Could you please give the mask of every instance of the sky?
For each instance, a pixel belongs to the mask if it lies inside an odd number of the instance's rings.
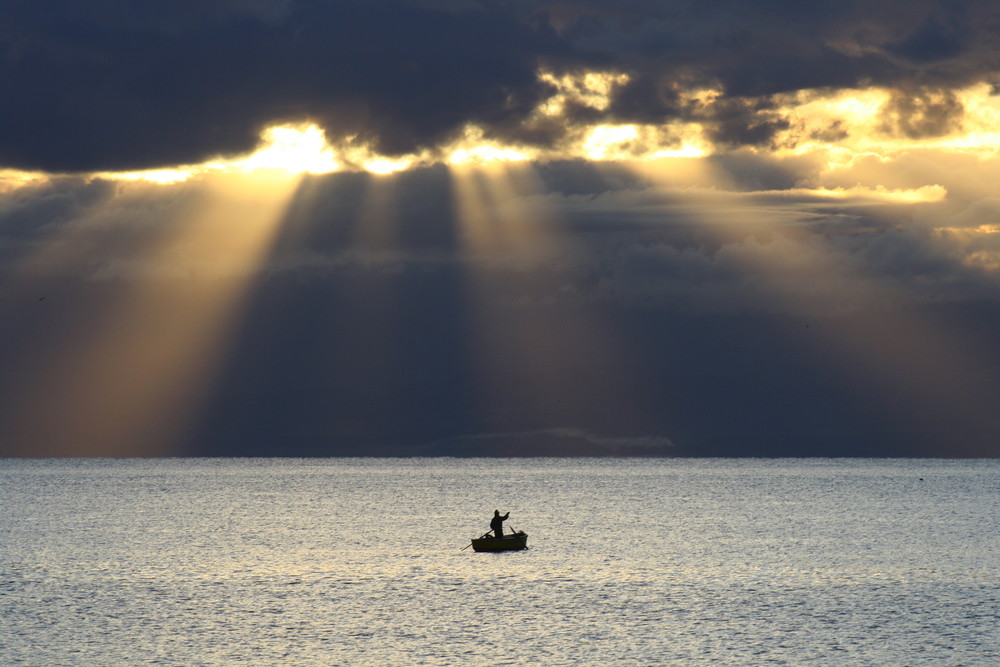
[[[1000,5],[984,0],[814,0],[368,0],[15,0],[0,9],[0,456],[656,455],[1000,457]]]

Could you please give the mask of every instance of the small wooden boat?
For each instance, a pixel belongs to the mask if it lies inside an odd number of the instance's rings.
[[[527,549],[527,534],[522,531],[517,532],[498,538],[491,536],[485,536],[471,540],[471,545],[474,551],[479,552],[495,552]]]

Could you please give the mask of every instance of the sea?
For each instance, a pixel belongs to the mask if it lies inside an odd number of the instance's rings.
[[[0,459],[0,665],[799,665],[1000,665],[1000,460],[848,459],[177,459]],[[473,553],[469,540],[486,532],[495,509],[511,513],[505,527],[528,533],[528,551]]]

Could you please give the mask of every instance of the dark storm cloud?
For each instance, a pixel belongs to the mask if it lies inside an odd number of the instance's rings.
[[[883,121],[881,129],[890,134],[916,139],[943,135],[960,127],[963,112],[962,104],[950,90],[936,88],[912,88],[908,86],[894,92],[882,110]]]
[[[382,152],[393,153],[431,142],[469,120],[491,121],[533,106],[537,96],[535,72],[538,55],[548,49],[544,32],[495,12],[430,10],[408,2],[327,2],[307,0],[278,4],[150,2],[109,6],[57,1],[7,4],[0,12],[3,30],[0,34],[0,98],[0,161],[9,166],[55,170],[121,169],[195,162],[217,154],[251,149],[262,126],[275,121],[313,119],[327,127],[333,135],[358,134],[371,137]]]
[[[624,122],[660,122],[678,117],[705,123],[710,135],[724,144],[767,145],[782,123],[772,115],[776,95],[802,90],[881,86],[898,89],[901,97],[925,87],[948,89],[990,79],[1000,67],[1000,53],[992,36],[1000,24],[1000,10],[990,3],[898,2],[865,3],[824,1],[809,3],[779,0],[699,2],[648,2],[640,0],[612,3],[586,0],[552,7],[549,14],[560,35],[593,62],[628,73],[631,79],[614,98],[609,114]],[[683,97],[683,90],[702,87],[721,90],[725,94],[710,103],[694,105]],[[905,126],[907,110],[897,108]]]
[[[59,171],[126,169],[185,163],[252,148],[263,125],[283,121],[311,120],[323,124],[332,138],[354,135],[388,154],[436,144],[471,121],[486,126],[487,133],[545,145],[566,130],[557,123],[524,123],[539,100],[553,91],[535,78],[539,67],[562,73],[611,68],[631,76],[604,113],[583,107],[570,110],[569,119],[658,122],[679,117],[703,122],[721,143],[766,145],[781,122],[772,117],[772,95],[806,89],[875,85],[899,88],[902,96],[922,85],[941,90],[991,78],[1000,67],[994,35],[1000,26],[1000,10],[993,2],[812,2],[761,0],[756,2],[528,1],[506,3],[429,0],[364,2],[305,0],[216,0],[212,2],[141,2],[43,0],[5,3],[0,10],[0,161],[6,166]],[[715,103],[694,107],[679,92],[706,86],[725,91]],[[924,124],[911,128],[902,120],[902,132],[925,132]]]
[[[932,62],[949,59],[958,56],[966,50],[970,42],[975,36],[971,26],[963,25],[958,7],[945,7],[951,17],[943,18],[936,16],[929,16],[924,24],[916,31],[899,42],[887,44],[887,51],[918,63]]]
[[[776,132],[786,128],[783,120],[775,116],[778,94],[813,89],[895,84],[914,76],[914,69],[881,49],[887,34],[860,45],[851,30],[886,21],[892,27],[902,16],[871,17],[842,3],[722,2],[638,2],[600,2],[554,3],[538,8],[551,22],[560,37],[572,47],[570,60],[563,53],[543,59],[544,64],[558,71],[579,71],[590,68],[611,69],[629,74],[630,80],[614,93],[610,108],[603,114],[606,121],[660,123],[676,118],[703,123],[710,137],[725,146],[742,145],[768,146]],[[694,102],[684,93],[699,89],[719,90],[724,94],[708,102]],[[591,121],[594,109],[570,109],[567,115],[573,121]],[[530,141],[531,134],[515,132],[507,136]],[[890,34],[908,34],[896,28]]]
[[[739,99],[731,99],[713,105],[712,121],[708,126],[708,136],[717,144],[733,146],[765,146],[770,145],[777,133],[790,127],[790,123],[784,119],[772,116],[768,113],[770,105],[750,102]]]

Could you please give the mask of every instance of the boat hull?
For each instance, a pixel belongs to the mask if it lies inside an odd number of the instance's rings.
[[[498,538],[492,537],[485,537],[471,540],[474,552],[495,552],[519,550],[527,549],[527,533],[519,532]]]

